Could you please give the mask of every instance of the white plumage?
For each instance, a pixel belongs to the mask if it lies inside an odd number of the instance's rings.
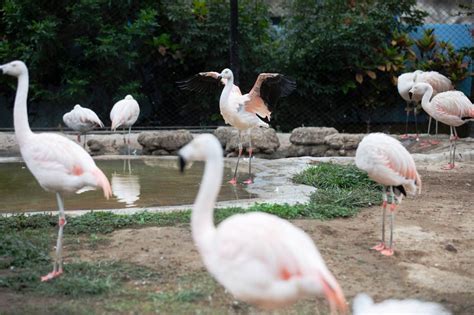
[[[400,300],[390,299],[377,304],[366,294],[358,294],[353,301],[353,315],[451,315],[451,312],[447,311],[442,305],[431,302],[426,302],[413,299]]]
[[[191,226],[193,238],[208,271],[228,290],[238,299],[266,308],[275,308],[290,304],[303,297],[325,294],[329,301],[332,312],[338,309],[345,311],[347,307],[343,294],[336,280],[326,266],[311,238],[304,232],[287,221],[273,215],[256,212],[231,216],[225,220],[216,228],[213,222],[213,208],[222,182],[223,166],[223,152],[220,143],[214,136],[208,134],[199,136],[179,151],[182,170],[187,161],[206,160],[205,169],[199,192],[192,210]]]
[[[104,126],[102,122],[99,118],[95,112],[88,108],[83,107],[78,104],[77,103],[71,111],[63,115],[63,122],[70,128],[74,130],[79,132],[78,137],[78,142],[80,142],[80,134],[82,133],[84,134],[97,127],[103,128]],[[86,142],[84,138],[84,147]]]

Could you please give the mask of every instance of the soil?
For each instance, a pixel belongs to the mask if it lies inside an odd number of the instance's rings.
[[[455,314],[474,314],[474,204],[473,197],[474,175],[474,164],[465,163],[450,171],[441,171],[438,165],[422,165],[418,167],[423,181],[423,190],[420,196],[406,198],[396,210],[394,239],[396,252],[393,257],[385,257],[369,248],[379,241],[381,226],[381,210],[377,207],[363,209],[356,217],[326,221],[306,220],[293,220],[294,224],[302,228],[313,238],[328,266],[338,280],[349,302],[357,293],[366,292],[377,301],[393,298],[399,299],[412,298],[441,303]],[[206,299],[194,302],[190,313],[230,313],[253,314],[261,312],[243,303],[235,302],[230,295],[207,275],[192,241],[189,225],[170,227],[153,227],[119,230],[107,236],[108,241],[100,244],[94,249],[69,247],[65,251],[69,259],[94,260],[118,260],[145,266],[159,271],[163,278],[157,283],[149,283],[139,288],[139,284],[131,284],[139,290],[150,292],[176,291],[181,285],[178,280],[187,277],[197,279],[193,285],[198,287],[201,281],[206,282],[205,290],[210,290]],[[293,314],[310,313],[323,314],[327,311],[327,303],[321,298],[303,301],[277,313],[282,314]],[[138,303],[133,310],[120,311],[116,309],[111,313],[150,313]],[[9,293],[9,303],[22,303],[22,299]],[[100,313],[105,312],[99,301],[97,306]],[[177,310],[172,313],[189,313]]]
[[[470,164],[463,164],[457,169],[450,171],[437,171],[433,165],[419,166],[423,182],[423,193],[419,196],[407,198],[396,210],[395,227],[394,235],[396,251],[394,257],[385,257],[369,248],[379,240],[381,228],[381,212],[378,207],[363,209],[356,217],[329,221],[297,220],[292,222],[305,230],[314,240],[330,269],[339,281],[349,301],[358,293],[366,292],[378,301],[390,298],[414,298],[442,303],[456,314],[474,314],[474,203],[473,199],[474,169]],[[82,259],[115,259],[124,260],[162,270],[167,270],[166,274],[183,274],[204,270],[198,254],[192,243],[189,227],[153,227],[136,230],[130,229],[116,231],[112,236],[112,243],[105,247],[94,251],[84,250],[79,253]]]

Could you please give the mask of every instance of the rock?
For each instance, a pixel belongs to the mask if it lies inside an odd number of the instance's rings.
[[[193,138],[192,134],[186,130],[178,130],[174,131],[164,131],[146,132],[142,132],[138,137],[138,141],[143,147],[143,154],[163,155],[172,154],[191,141]]]
[[[320,157],[325,156],[326,152],[327,151],[329,147],[328,146],[324,144],[316,145],[299,145],[291,144],[288,149],[288,157],[312,156],[316,157]]]
[[[340,151],[341,154],[343,152],[340,150],[345,150],[344,153],[346,155],[345,151],[349,150],[353,150],[357,149],[358,145],[362,139],[366,134],[354,134],[338,133],[336,134],[332,134],[325,137],[325,142],[331,149]]]
[[[273,154],[278,148],[280,144],[275,130],[271,128],[256,128],[251,130],[251,140],[253,149],[253,153]],[[220,127],[213,133],[219,140],[225,149],[226,154],[234,152],[237,153],[239,140],[238,133],[238,129],[231,127]],[[248,149],[249,143],[249,139],[247,131],[243,131],[241,139],[244,150]]]
[[[452,252],[457,253],[457,249],[451,244],[446,244],[445,247],[446,250]]]
[[[290,143],[298,145],[312,145],[325,144],[325,137],[330,136],[328,135],[338,134],[338,132],[335,128],[329,127],[300,127],[293,130],[290,139]]]
[[[105,154],[105,145],[97,140],[93,139],[87,141],[87,145],[90,151],[91,155],[101,155]]]

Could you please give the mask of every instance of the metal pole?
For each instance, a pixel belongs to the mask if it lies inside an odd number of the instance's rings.
[[[240,66],[238,48],[239,48],[238,43],[238,0],[230,0],[230,67],[233,73],[234,77],[234,84],[239,85],[239,76]]]

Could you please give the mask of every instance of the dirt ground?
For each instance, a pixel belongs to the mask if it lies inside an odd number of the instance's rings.
[[[387,258],[369,249],[380,237],[381,212],[379,207],[364,209],[354,218],[327,221],[297,220],[293,222],[312,236],[328,265],[340,283],[349,301],[358,293],[367,292],[377,301],[390,298],[414,298],[442,303],[456,314],[474,314],[474,202],[473,197],[474,175],[474,164],[464,164],[452,171],[441,171],[438,166],[419,166],[423,181],[423,191],[421,196],[408,198],[398,207],[395,222],[396,255]],[[84,260],[122,260],[146,266],[158,270],[166,277],[154,290],[166,290],[176,278],[184,275],[206,273],[191,239],[189,227],[148,227],[150,228],[120,230],[110,235],[111,243],[94,250],[81,250],[72,254]],[[213,308],[219,312],[254,313],[258,310],[235,303],[219,284],[214,284],[212,299]],[[327,304],[321,299],[305,301],[282,312],[287,313],[313,312],[316,305],[324,313]]]
[[[381,211],[378,206],[364,209],[353,218],[326,221],[306,220],[296,220],[292,222],[305,230],[314,240],[327,264],[341,285],[349,303],[357,293],[366,292],[378,301],[390,298],[414,298],[441,303],[455,314],[474,314],[474,202],[473,197],[474,175],[474,164],[463,163],[451,171],[440,171],[440,165],[418,165],[423,182],[423,195],[406,198],[397,209],[395,223],[396,254],[392,257],[386,257],[370,249],[380,239]],[[261,314],[259,310],[234,300],[227,292],[208,275],[193,244],[189,226],[151,227],[137,229],[122,229],[108,235],[93,248],[66,244],[66,261],[120,261],[145,266],[160,273],[160,281],[128,282],[127,288],[137,293],[133,296],[97,298],[87,301],[45,299],[6,292],[0,292],[11,308],[24,303],[73,303],[79,307],[81,303],[87,303],[100,314],[229,314]],[[321,297],[300,302],[289,308],[276,312],[276,314],[324,314],[328,311],[327,304]]]

